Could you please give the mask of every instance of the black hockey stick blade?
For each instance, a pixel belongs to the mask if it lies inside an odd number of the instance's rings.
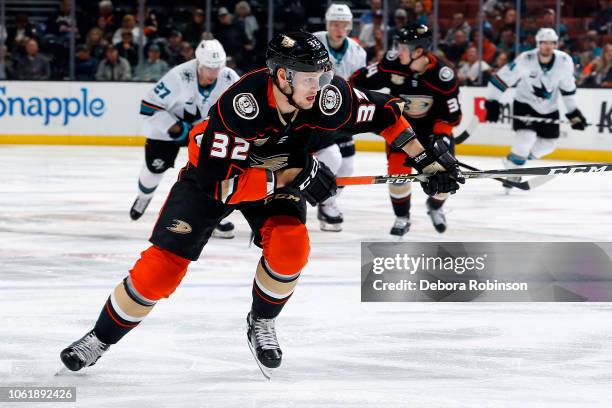
[[[478,118],[475,116],[473,116],[470,122],[465,130],[460,134],[454,138],[455,145],[463,143],[466,140],[473,134],[478,124]]]

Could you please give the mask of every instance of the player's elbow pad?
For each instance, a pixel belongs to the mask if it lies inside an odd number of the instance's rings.
[[[391,143],[393,147],[400,149],[402,148],[411,141],[417,137],[416,134],[410,126],[403,131],[394,139],[392,143]]]

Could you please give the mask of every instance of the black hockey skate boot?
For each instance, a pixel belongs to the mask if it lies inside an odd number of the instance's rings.
[[[282,356],[282,352],[279,346],[275,330],[275,320],[256,317],[251,312],[247,316],[247,338],[250,349],[262,373],[266,378],[270,379],[273,368],[278,368],[281,364]]]
[[[441,233],[445,232],[447,228],[447,224],[444,212],[442,207],[435,209],[431,206],[429,198],[426,202],[427,212],[431,219],[433,225],[437,232]]]
[[[342,230],[343,216],[335,204],[336,203],[332,203],[327,205],[319,204],[317,213],[317,217],[320,222],[320,230],[325,231],[338,232]]]
[[[60,356],[62,361],[67,368],[73,371],[77,371],[85,367],[94,365],[106,350],[111,346],[98,339],[92,330],[80,339],[76,341],[60,352]]]
[[[397,217],[395,221],[393,226],[390,231],[390,234],[396,236],[401,237],[407,233],[409,231],[411,224],[409,217]]]
[[[132,220],[137,220],[143,215],[145,211],[152,199],[152,196],[144,197],[139,195],[134,202],[130,210],[130,216]]]
[[[233,223],[228,221],[222,220],[215,228],[213,231],[212,236],[218,238],[229,239],[233,239],[235,236],[234,231],[235,227]]]

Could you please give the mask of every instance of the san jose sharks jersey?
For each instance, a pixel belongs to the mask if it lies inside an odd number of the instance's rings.
[[[367,56],[366,52],[357,42],[350,38],[346,38],[343,47],[339,52],[330,47],[326,31],[320,31],[313,34],[323,43],[329,54],[330,58],[333,63],[333,69],[335,74],[347,80],[354,72],[361,68],[366,66],[367,62]]]
[[[197,60],[193,59],[177,66],[164,75],[146,95],[141,103],[140,113],[144,119],[143,127],[144,135],[150,139],[169,141],[173,140],[168,134],[169,128],[179,121],[184,121],[194,125],[202,121],[208,114],[210,107],[217,101],[221,94],[240,78],[233,69],[226,67],[221,69],[215,83],[205,88],[199,86],[197,76]]]
[[[515,100],[529,105],[538,113],[545,115],[558,111],[558,100],[560,92],[568,112],[574,111],[577,107],[575,99],[576,87],[574,76],[574,65],[570,56],[563,51],[555,50],[551,62],[545,65],[540,63],[538,57],[538,49],[522,52],[514,61],[503,67],[491,78],[487,87],[487,99],[498,100],[506,89],[516,85]]]
[[[411,126],[402,115],[403,103],[400,99],[379,93],[352,88],[346,81],[337,76],[319,91],[312,108],[307,110],[298,110],[290,114],[281,114],[276,105],[272,80],[266,67],[246,74],[221,96],[210,112],[209,118],[195,126],[189,134],[189,166],[195,168],[199,187],[207,195],[227,204],[261,200],[273,191],[275,186],[274,172],[287,167],[300,167],[309,153],[308,146],[311,138],[318,131],[333,132],[343,128],[354,133],[377,132],[390,143]]]

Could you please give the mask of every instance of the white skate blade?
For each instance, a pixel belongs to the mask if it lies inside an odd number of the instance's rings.
[[[332,224],[320,220],[320,228],[322,231],[333,232],[338,232],[342,231],[342,223]]]
[[[235,236],[234,231],[221,231],[215,228],[212,233],[212,237],[216,238],[225,239],[233,239]]]
[[[250,350],[261,372],[265,378],[269,381],[271,380],[271,376],[273,369],[266,367],[262,364],[261,363],[257,357],[256,352],[251,343],[247,338],[247,342]]]

